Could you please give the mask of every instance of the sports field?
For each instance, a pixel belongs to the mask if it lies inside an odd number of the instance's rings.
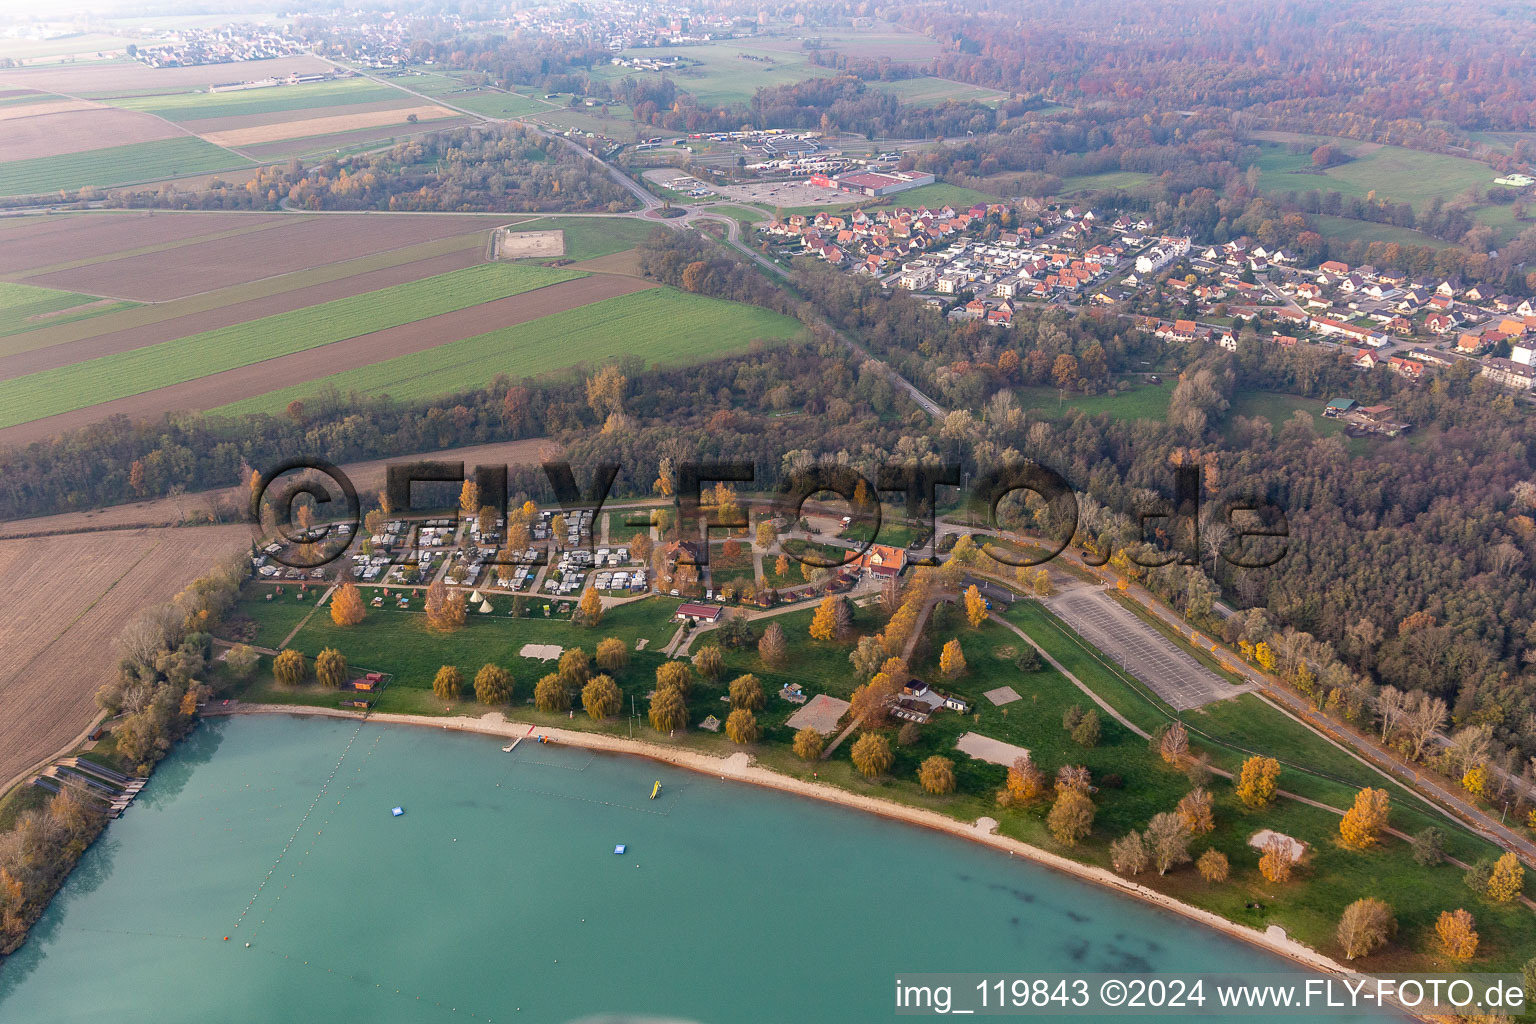
[[[789,338],[801,330],[798,322],[767,310],[664,288],[658,288],[590,304],[524,323],[231,404],[216,411],[229,414],[280,411],[288,402],[333,387],[342,394],[356,392],[410,400],[487,386],[500,373],[516,378],[534,377],[582,363],[594,364],[620,356],[638,356],[653,365],[686,365],[745,351],[754,340],[775,341]]]
[[[251,161],[196,137],[184,136],[55,156],[0,162],[0,195],[11,196],[75,190],[86,187],[106,188],[181,176],[251,166]]]
[[[582,276],[579,272],[505,264],[483,265],[239,324],[167,342],[0,382],[0,426],[7,426],[83,408],[448,313]]]
[[[660,224],[634,218],[554,217],[531,218],[518,224],[519,230],[534,231],[561,230],[564,234],[564,259],[580,261],[612,254],[632,248],[651,234]]]

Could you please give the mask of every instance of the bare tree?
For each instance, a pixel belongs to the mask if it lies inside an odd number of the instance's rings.
[[[1381,738],[1385,743],[1397,729],[1406,711],[1408,695],[1392,686],[1383,686],[1376,697],[1376,705],[1381,727]]]
[[[1443,700],[1415,691],[1417,698],[1405,714],[1404,728],[1413,746],[1413,760],[1422,758],[1425,747],[1429,745],[1438,731],[1443,727],[1448,719],[1448,707]]]
[[[1472,768],[1485,763],[1488,759],[1491,752],[1491,726],[1485,725],[1469,726],[1459,730],[1450,737],[1445,756],[1453,767],[1455,777],[1460,777]]]

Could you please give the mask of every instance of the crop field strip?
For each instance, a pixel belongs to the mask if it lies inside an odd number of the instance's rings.
[[[224,232],[241,230],[255,224],[279,223],[283,215],[232,213],[161,213],[137,211],[97,212],[0,218],[0,276],[30,275],[157,250],[161,247],[221,236]]]
[[[318,270],[341,260],[407,247],[442,238],[479,233],[483,241],[485,229],[520,219],[517,215],[456,216],[452,215],[387,215],[359,213],[292,217],[275,230],[235,242],[223,239],[188,243],[155,254],[123,257],[65,271],[27,276],[27,282],[44,286],[143,301],[162,301],[300,271]]]
[[[364,335],[288,355],[253,363],[150,391],[10,427],[0,428],[0,445],[25,444],[118,415],[134,419],[154,417],[173,409],[212,409],[276,390],[299,386],[312,393],[314,381],[329,374],[368,367],[375,363],[441,346],[448,339],[470,338],[512,324],[532,320],[656,285],[618,275],[593,275]]]
[[[210,119],[292,111],[374,102],[398,98],[399,92],[366,79],[357,78],[326,82],[276,86],[271,88],[217,93],[205,92],[118,98],[108,101],[114,106],[148,113],[175,122],[193,122]]]
[[[268,296],[239,299],[250,287],[235,287],[222,293],[232,301],[209,309],[194,308],[199,299],[180,300],[148,307],[123,304],[138,320],[144,310],[165,314],[136,326],[126,326],[130,317],[104,314],[100,324],[89,324],[90,332],[46,328],[8,337],[0,336],[0,381],[82,362],[328,302],[472,267],[483,262],[482,246],[473,242],[467,247],[435,256],[407,261],[330,280],[305,283],[315,275],[296,274],[282,280],[291,287]],[[31,344],[40,335],[46,344]]]
[[[70,270],[134,256],[149,255],[170,250],[184,245],[238,237],[254,232],[275,228],[283,223],[282,215],[269,215],[239,216],[237,226],[181,239],[138,246],[132,249],[114,252],[96,252],[91,255],[44,266],[29,267],[23,273],[16,275],[22,279]]]
[[[579,272],[500,264],[483,265],[239,324],[167,342],[0,382],[0,426],[9,426],[118,399],[450,312],[581,276]]]
[[[393,124],[247,146],[241,150],[244,154],[265,164],[297,156],[316,159],[325,159],[342,154],[368,151],[395,144],[426,133],[444,131],[477,123],[475,119],[450,112],[449,116],[420,121],[414,124]]]
[[[61,155],[0,162],[0,196],[28,195],[92,187],[116,187],[199,173],[227,170],[250,166],[253,162],[194,136],[183,136]]]
[[[0,282],[0,337],[31,331],[62,322],[102,315],[123,309],[130,308],[132,304],[101,299],[96,296],[52,290],[5,282]]]
[[[309,396],[326,387],[409,400],[487,386],[500,373],[516,378],[534,377],[583,363],[594,364],[616,356],[636,356],[651,364],[674,366],[688,365],[745,351],[753,340],[775,341],[792,337],[801,327],[796,320],[758,308],[661,287],[565,311],[353,370],[334,374],[219,408],[218,412],[229,414],[281,410],[291,399]]]
[[[298,111],[286,110],[259,112],[245,115],[221,116],[178,122],[184,129],[203,135],[212,133],[309,120],[340,115],[370,113],[388,110],[399,110],[419,105],[423,102],[420,98],[391,90],[392,95],[388,98],[366,102],[338,104],[321,107],[306,108]]]
[[[6,163],[54,158],[130,145],[187,137],[183,129],[151,116],[92,103],[70,101],[66,103],[25,104],[0,108],[0,160]]]
[[[0,340],[0,379],[167,341],[234,324],[474,266],[484,261],[484,233],[445,238],[326,266],[157,303],[142,305],[88,322],[49,327]]]
[[[296,139],[314,138],[360,130],[407,126],[410,116],[422,123],[459,116],[452,110],[433,104],[419,104],[414,106],[285,121],[264,125],[208,133],[203,136],[205,140],[224,147],[235,148]]]

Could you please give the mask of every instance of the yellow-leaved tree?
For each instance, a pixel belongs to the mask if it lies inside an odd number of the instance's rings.
[[[1384,789],[1365,788],[1358,793],[1352,806],[1342,817],[1339,828],[1342,844],[1353,849],[1365,849],[1374,845],[1387,824],[1389,808],[1389,795]]]

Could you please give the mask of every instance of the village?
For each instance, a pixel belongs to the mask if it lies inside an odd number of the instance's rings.
[[[1261,340],[1288,348],[1303,344],[1339,345],[1362,371],[1384,366],[1416,383],[1433,370],[1465,365],[1495,385],[1523,394],[1536,386],[1536,300],[1507,295],[1452,277],[1413,277],[1396,270],[1329,260],[1312,267],[1298,266],[1297,254],[1241,238],[1217,245],[1197,246],[1186,236],[1158,235],[1144,215],[1103,213],[1089,207],[1025,201],[1020,204],[860,209],[793,214],[759,226],[773,254],[783,257],[809,257],[914,293],[952,322],[977,321],[1007,329],[1021,303],[1107,306],[1132,317],[1140,328],[1169,343],[1211,343],[1235,352],[1244,327],[1251,326]],[[1396,436],[1407,425],[1354,409],[1349,422],[1362,430]],[[1186,316],[1169,319],[1138,312],[1155,302],[1182,306]]]

